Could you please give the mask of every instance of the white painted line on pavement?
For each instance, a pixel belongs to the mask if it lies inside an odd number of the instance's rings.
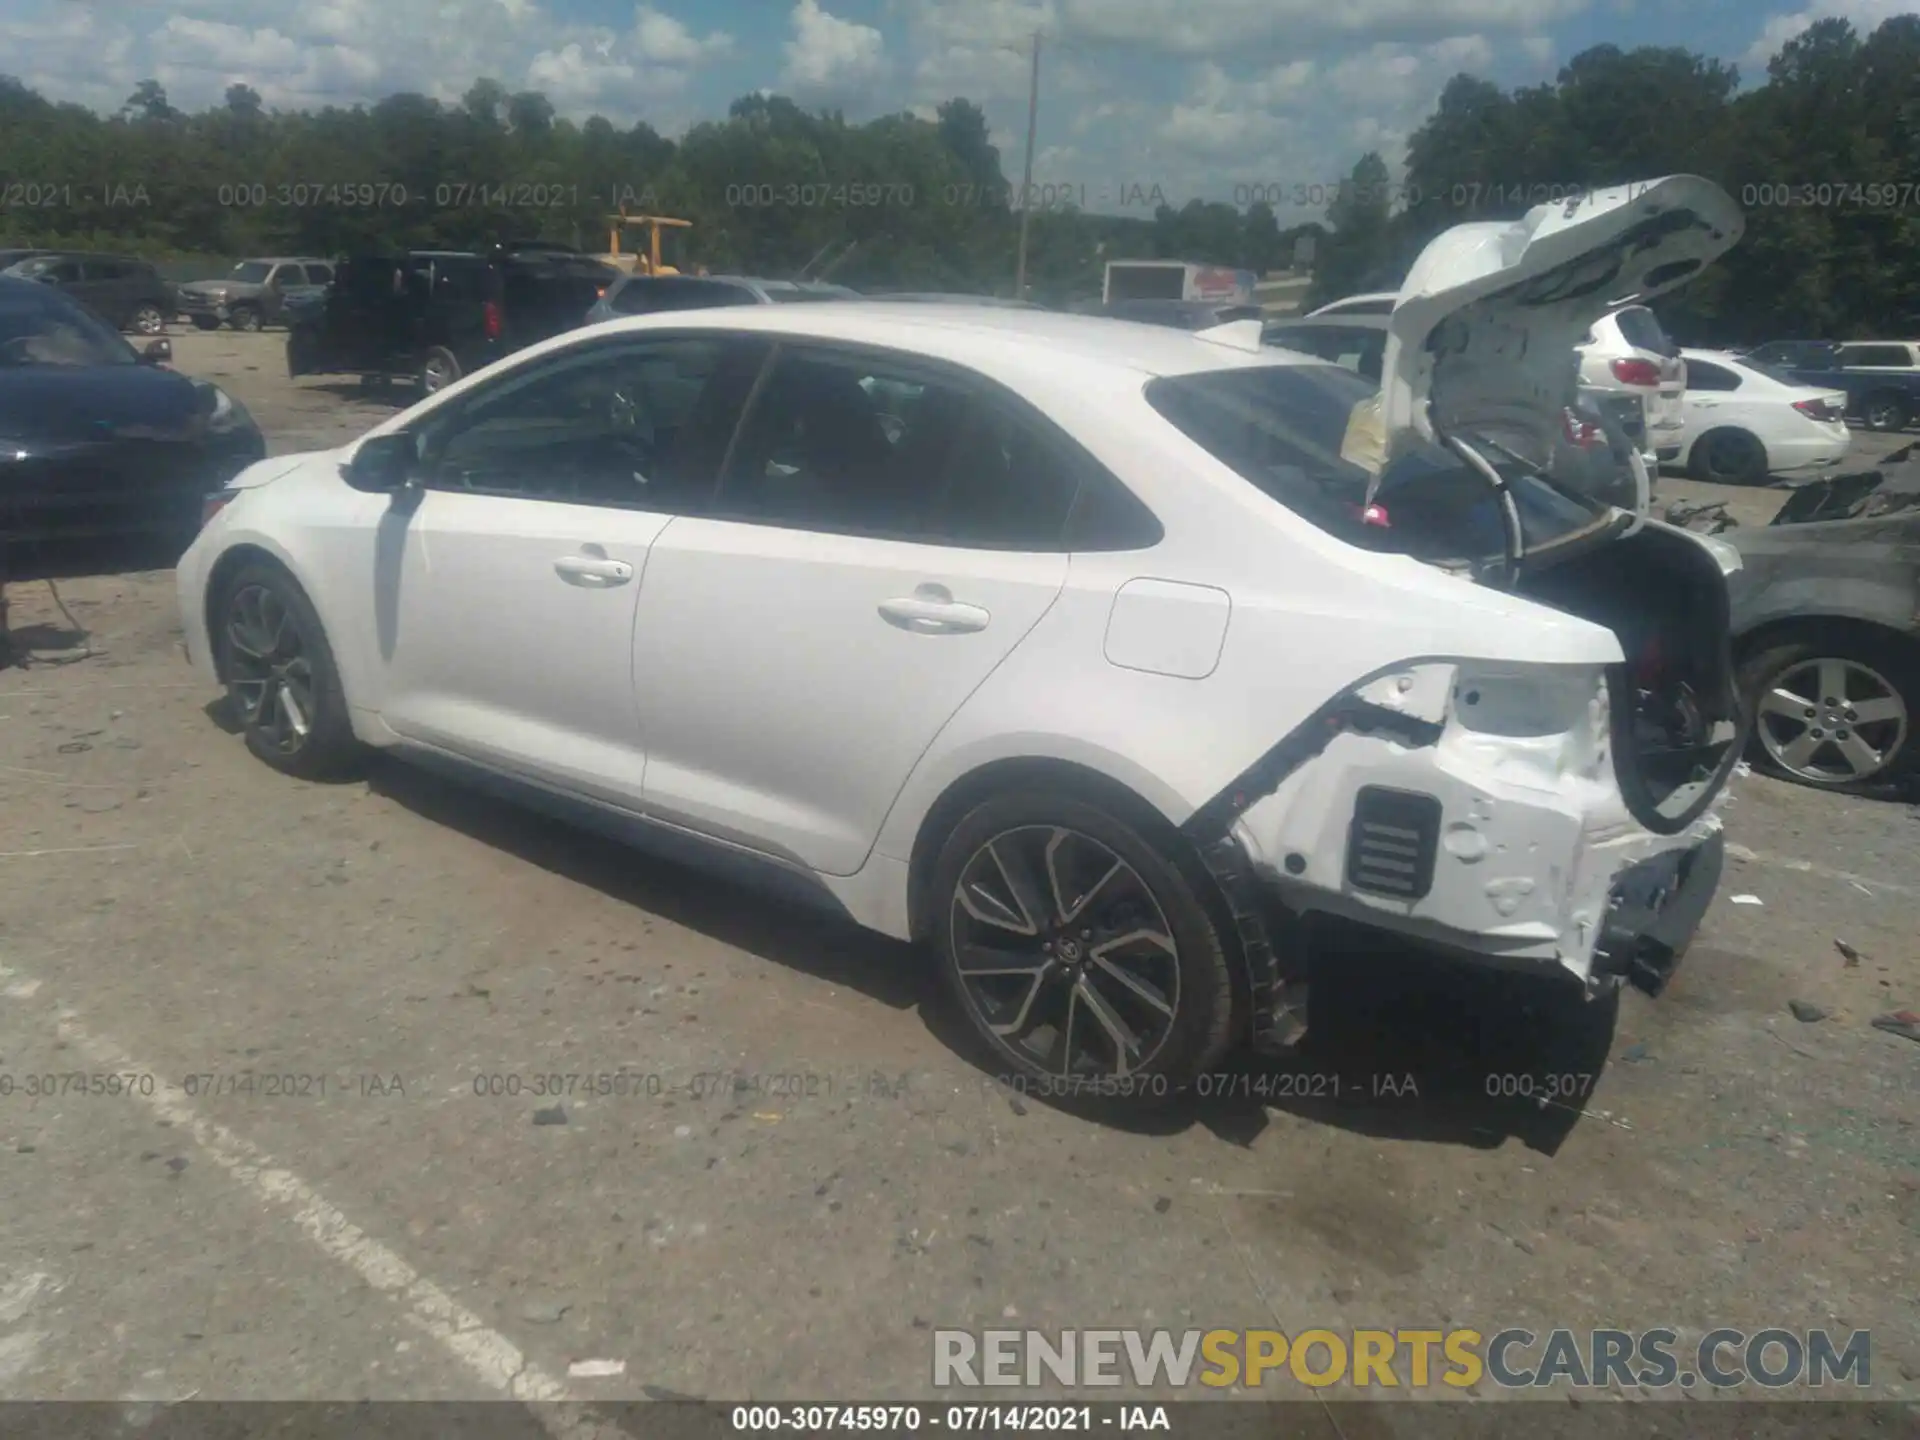
[[[607,1432],[568,1401],[569,1387],[528,1359],[514,1344],[385,1245],[368,1235],[295,1173],[279,1165],[258,1145],[206,1118],[174,1094],[158,1088],[152,1095],[127,1092],[161,1119],[192,1136],[215,1164],[272,1210],[288,1213],[320,1250],[396,1303],[405,1319],[432,1338],[488,1388],[503,1398],[542,1403],[531,1412],[556,1440],[580,1440],[584,1435]],[[56,1020],[58,1036],[108,1072],[136,1074],[155,1073],[110,1040],[88,1030],[73,1011],[62,1008]],[[11,980],[8,995],[31,994],[40,982],[0,964],[0,981]]]

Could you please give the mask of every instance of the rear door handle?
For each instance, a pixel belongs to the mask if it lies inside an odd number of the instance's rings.
[[[570,583],[596,588],[605,588],[626,583],[633,578],[634,570],[632,564],[602,557],[579,555],[569,555],[554,561],[554,568],[559,576]]]
[[[947,599],[938,599],[922,594],[885,600],[878,607],[879,614],[891,624],[916,633],[970,633],[985,629],[990,620],[990,612],[980,607]]]

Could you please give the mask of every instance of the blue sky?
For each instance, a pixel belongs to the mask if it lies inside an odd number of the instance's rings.
[[[985,106],[1010,177],[1017,179],[1026,127],[1027,61],[1018,48],[1036,28],[1045,32],[1036,183],[1084,190],[1093,209],[1123,209],[1119,195],[1233,200],[1253,185],[1323,185],[1336,180],[1370,147],[1395,163],[1449,76],[1463,69],[1506,85],[1548,80],[1568,57],[1595,43],[1679,45],[1734,61],[1756,79],[1776,46],[1822,16],[1843,15],[1863,30],[1916,7],[1912,0],[919,0],[393,0],[11,0],[0,23],[0,66],[53,98],[116,109],[140,78],[159,78],[176,104],[199,109],[236,80],[254,85],[274,108],[356,103],[408,88],[454,100],[479,74],[548,94],[563,114],[647,121],[669,135],[723,111],[738,94],[765,88],[860,119],[965,95]]]

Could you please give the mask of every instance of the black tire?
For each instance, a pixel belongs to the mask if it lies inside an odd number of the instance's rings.
[[[450,351],[442,347],[432,347],[423,355],[417,377],[418,387],[423,395],[435,394],[460,380],[463,373],[458,360]]]
[[[235,306],[230,313],[229,322],[236,332],[258,332],[262,327],[262,320],[258,308],[248,305]]]
[[[148,303],[137,306],[130,315],[124,328],[144,336],[158,336],[164,334],[168,318],[160,306]]]
[[[353,732],[337,667],[319,617],[299,584],[279,565],[261,562],[244,565],[225,586],[215,609],[214,642],[232,713],[252,754],[281,773],[312,780],[333,779],[351,772],[364,751]],[[255,673],[276,674],[295,683],[296,704],[306,713],[307,730],[289,745],[275,732],[292,730],[285,710],[275,708],[276,679],[242,679]],[[242,622],[257,635],[264,631],[282,637],[268,656],[244,648],[234,620],[254,614],[262,616],[261,627]],[[259,610],[253,597],[266,597]]]
[[[1883,391],[1870,394],[1862,401],[1862,421],[1867,430],[1882,432],[1898,432],[1905,429],[1911,418],[1908,401],[1896,392]]]
[[[218,329],[221,322],[213,316],[195,315],[191,317],[194,327],[202,331],[213,331]]]
[[[1758,484],[1768,476],[1768,457],[1763,443],[1750,432],[1735,428],[1723,428],[1707,432],[1696,440],[1689,456],[1688,471],[1695,480],[1726,484]]]
[[[1748,758],[1757,769],[1793,783],[1848,794],[1875,793],[1904,780],[1920,768],[1920,645],[1848,626],[1807,627],[1748,657],[1740,666],[1740,688],[1753,722]],[[1871,689],[1861,666],[1905,707],[1901,722],[1855,722],[1860,737],[1887,756],[1879,768],[1843,773],[1848,763],[1835,738],[1797,768],[1787,747],[1805,729],[1826,731],[1824,738],[1846,733],[1847,695],[1810,697],[1798,716],[1771,714],[1766,707],[1777,688],[1804,689],[1801,675],[1816,676],[1822,661],[1836,661],[1851,668],[1855,689]],[[1830,724],[1825,699],[1840,699],[1839,729]]]
[[[1235,1033],[1234,990],[1226,946],[1204,897],[1207,880],[1181,859],[1178,834],[1155,818],[1060,787],[999,794],[972,809],[953,827],[934,865],[928,896],[930,930],[948,992],[991,1057],[1041,1094],[1131,1097],[1148,1100],[1170,1097],[1217,1063]],[[1015,993],[1027,974],[976,973],[969,985],[963,956],[985,932],[979,919],[960,899],[963,878],[978,906],[995,900],[982,888],[980,867],[996,864],[1003,895],[1014,896],[1008,864],[1046,880],[1044,888],[1026,892],[1050,911],[1049,925],[1029,936],[990,926],[995,953],[1015,952],[1036,968],[1024,1002]],[[1112,1061],[1123,1048],[1104,1024],[1074,1033],[1080,1012],[1099,1021],[1098,1004],[1138,1043],[1123,1071]],[[1061,886],[1083,892],[1069,906],[1072,926],[1049,941]],[[1017,1019],[1033,1018],[1025,1036],[996,1034],[990,1012],[1004,1016],[1010,1004]],[[1111,937],[1144,934],[1151,929],[1172,943],[1171,956],[1159,940],[1144,944]],[[1072,853],[1062,844],[1057,863],[1046,849],[1048,836],[1071,834]],[[1163,1018],[1141,997],[1172,993]],[[1105,856],[1125,864],[1126,878],[1104,869]],[[1114,959],[1138,984],[1123,983],[1114,973]],[[1068,1023],[1047,1025],[1044,1017],[1057,1013]],[[1095,1000],[1079,1000],[1096,979]],[[1091,958],[1105,944],[1108,960]]]

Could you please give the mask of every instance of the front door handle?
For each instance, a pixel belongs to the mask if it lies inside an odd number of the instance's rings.
[[[635,572],[630,563],[595,556],[569,555],[554,561],[555,572],[566,582],[592,588],[605,588],[630,582]]]
[[[920,593],[907,597],[897,597],[881,602],[877,610],[889,623],[903,629],[926,634],[977,632],[986,628],[990,620],[990,612],[977,606]]]

